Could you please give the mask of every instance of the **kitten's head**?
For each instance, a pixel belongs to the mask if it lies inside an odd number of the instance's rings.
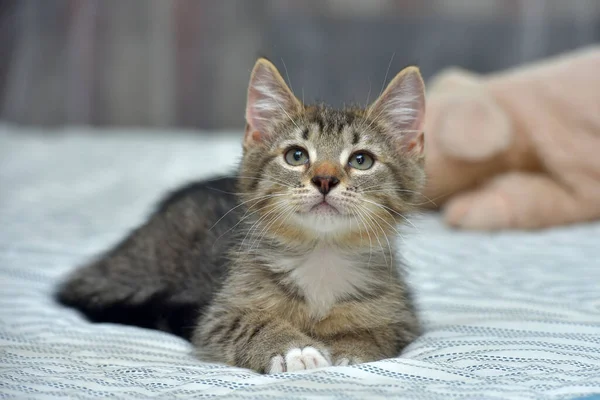
[[[239,183],[243,199],[252,211],[256,211],[266,229],[298,234],[333,235],[362,232],[378,235],[390,232],[414,203],[424,182],[422,127],[425,109],[424,85],[417,67],[409,67],[400,72],[389,84],[378,99],[366,109],[352,108],[337,110],[321,105],[305,106],[292,93],[273,64],[264,59],[259,59],[252,72],[248,93],[244,150]]]

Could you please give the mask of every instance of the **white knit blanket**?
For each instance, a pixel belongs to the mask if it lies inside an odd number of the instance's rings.
[[[482,398],[541,399],[572,398],[600,392],[600,223],[580,225],[534,233],[514,232],[491,234],[456,232],[445,228],[434,214],[412,219],[417,228],[406,228],[402,246],[427,332],[398,358],[350,367],[338,367],[266,377],[247,370],[204,363],[193,357],[189,343],[168,334],[126,326],[87,323],[78,313],[55,304],[50,296],[58,280],[83,261],[120,239],[129,229],[140,223],[163,193],[187,181],[229,171],[240,155],[240,134],[220,134],[210,137],[190,132],[112,131],[91,134],[86,128],[46,134],[0,124],[0,398],[136,398],[215,397],[231,399],[308,399],[312,398],[371,399],[412,398],[421,399]]]

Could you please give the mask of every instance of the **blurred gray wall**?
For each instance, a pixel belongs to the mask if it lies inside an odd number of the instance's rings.
[[[39,125],[87,124],[105,126],[180,127],[209,129],[242,127],[246,86],[250,71],[257,55],[267,56],[287,74],[296,93],[308,101],[321,100],[337,105],[347,102],[365,103],[369,94],[371,101],[380,90],[391,59],[390,76],[407,64],[419,64],[426,78],[445,66],[458,65],[480,72],[494,71],[595,42],[600,39],[600,0],[176,0],[0,0],[0,120]]]

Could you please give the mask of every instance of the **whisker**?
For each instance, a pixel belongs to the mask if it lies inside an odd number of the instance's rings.
[[[246,234],[241,242],[239,247],[241,252],[241,250],[245,247],[244,246],[249,234],[252,232],[256,225],[260,223],[262,219],[267,218],[268,215],[279,207],[280,205],[281,204],[277,203],[269,206],[274,207],[254,221],[250,227],[246,230]],[[251,220],[246,223],[251,224]]]
[[[368,130],[374,123],[378,121],[380,116],[382,115],[385,110],[385,108],[381,108],[383,109],[374,117],[376,118],[370,118],[370,115],[372,111],[370,108],[367,116],[371,121],[365,128],[364,126],[364,130]]]
[[[276,182],[278,182],[283,185],[293,189],[294,187],[293,185],[286,181],[285,181],[263,172],[263,177],[266,177]]]
[[[278,227],[281,227],[282,224],[288,220],[290,216],[294,214],[297,210],[298,208],[297,206],[293,206],[287,213],[287,214],[283,216],[283,219],[281,219],[279,224]],[[273,243],[275,239],[275,237],[274,237],[271,239],[271,243]]]
[[[387,79],[391,66],[392,63],[395,56],[395,52],[394,52],[391,57],[387,67],[386,72],[379,95],[379,97],[381,96],[384,91],[385,87],[386,87]],[[371,114],[372,110],[370,107],[367,113],[367,118],[370,118],[370,112]],[[369,126],[370,127],[371,123]]]
[[[375,234],[375,230],[373,225],[370,223],[374,220],[370,217],[370,213],[366,208],[358,206],[364,211],[365,221],[366,222],[373,228],[373,232],[377,241],[379,244],[386,263],[387,265],[387,258],[385,254],[385,251],[381,242],[379,239],[379,235]]]
[[[289,219],[290,216],[294,214],[293,213],[297,211],[299,207],[297,206],[293,206],[293,207],[290,211],[284,218],[280,223],[279,227],[280,225],[288,219]]]
[[[238,176],[238,178],[245,179],[252,179],[267,182],[273,183],[277,183],[290,188],[293,188],[293,186],[289,184],[289,183],[278,179],[266,174],[263,174],[263,176],[259,177],[242,176],[242,175]],[[271,179],[265,179],[265,177],[269,178]]]
[[[273,218],[272,221],[267,224],[259,236],[259,240],[256,246],[257,250],[258,249],[263,239],[266,235],[271,227],[279,220],[280,220],[280,227],[284,220],[280,218],[285,216],[287,219],[296,208],[294,205],[288,205],[287,207]]]
[[[360,187],[358,188],[362,190],[366,189],[383,187],[384,188],[389,187],[393,188],[397,188],[401,191],[403,189],[398,188],[398,184],[394,182],[387,182],[385,183],[376,183],[372,185],[364,187]],[[414,193],[420,194],[420,192],[416,191],[410,191]],[[408,190],[409,189],[405,189],[403,190]]]
[[[364,226],[369,239],[370,251],[369,259],[368,264],[370,267],[372,256],[372,249],[373,245],[371,237],[369,230],[359,209],[356,205],[351,205],[351,206],[357,215],[359,218],[360,216],[360,222],[362,222]]]
[[[392,254],[391,246],[389,240],[387,236],[388,236],[383,228],[373,217],[375,214],[370,212],[366,209],[365,208],[365,212],[367,212],[370,219],[380,230],[382,233],[387,243],[389,251],[390,251],[390,265],[392,265],[392,257],[391,252]],[[382,252],[384,256],[387,265],[387,258],[385,254],[385,252],[382,247]]]
[[[263,228],[254,239],[254,240],[250,246],[250,250],[254,249],[255,248],[255,244],[260,244],[260,242],[264,236],[268,231],[272,223],[278,219],[280,215],[284,214],[283,213],[288,211],[291,206],[288,204],[284,204],[275,215],[271,217],[267,223],[261,228]]]
[[[238,226],[253,215],[268,207],[273,206],[270,204],[268,204],[256,210],[255,210],[249,214],[248,213],[252,208],[253,207],[260,202],[260,200],[255,203],[248,207],[248,208],[244,214],[239,220],[237,223],[227,230],[217,238],[213,244],[213,248],[219,240],[225,235],[236,228]]]
[[[391,245],[388,236],[385,232],[382,226],[375,220],[373,221],[378,225],[381,230],[386,241],[388,246],[390,261],[390,270],[394,269],[393,268],[393,253]],[[378,217],[376,214],[371,214],[373,215]],[[391,228],[395,231],[397,229],[393,228]],[[380,219],[384,220],[383,219],[379,217]]]
[[[374,189],[379,189],[384,190],[390,189],[397,190],[395,189],[401,190],[396,183],[391,183],[381,184],[377,183],[379,184],[374,184],[370,186],[362,187],[358,188],[362,191],[361,192]]]
[[[401,217],[402,218],[414,228],[418,230],[418,229],[407,217],[396,211],[391,208],[379,203],[374,202],[366,199],[361,199],[358,200],[360,200],[374,205],[383,209],[392,215],[391,213],[393,213]]]
[[[255,197],[255,198],[244,201],[232,208],[228,211],[215,222],[209,229],[210,232],[223,218],[224,218],[230,213],[236,209],[251,201],[254,201],[258,199],[264,199],[268,198],[284,196],[284,194],[272,194],[270,195],[266,195]]]
[[[379,233],[374,237],[376,238],[379,245],[386,264],[387,265],[388,258],[385,252],[385,250],[381,241],[379,237]],[[369,213],[367,213],[367,217],[370,222],[376,224],[376,227],[379,227],[386,239],[387,241],[387,236],[383,230],[380,226]]]
[[[395,52],[394,51],[390,59],[382,85],[381,91],[380,91],[379,95],[380,97],[385,88],[387,79],[393,60],[395,56]]]
[[[363,240],[363,238],[361,226],[359,222],[358,217],[356,214],[351,215],[353,216],[356,221],[359,230],[359,234],[361,239],[361,244]],[[356,207],[352,205],[353,209],[354,208]],[[352,223],[352,220],[351,221]]]
[[[276,212],[281,209],[281,208],[287,206],[282,202],[277,202],[274,206],[272,210],[269,211],[259,218],[258,218],[247,232],[244,238],[241,243],[240,248],[243,248],[249,234],[255,230],[259,224],[268,218],[272,213]],[[249,250],[252,250],[252,247],[250,246]]]
[[[413,206],[418,206],[430,203],[437,207],[439,206],[434,201],[449,195],[447,194],[440,195],[432,199],[424,195],[420,192],[407,189],[399,189],[394,186],[381,188],[379,185],[374,185],[361,190],[360,193],[370,193],[387,192],[389,189],[394,191],[414,194],[418,196],[422,196],[428,200],[426,202],[418,203],[406,203]],[[375,187],[379,189],[370,189]]]
[[[437,196],[432,199],[428,198],[428,197],[418,193],[419,192],[413,192],[419,195],[425,197],[426,197],[427,201],[422,202],[418,203],[407,203],[409,202],[405,203],[412,206],[419,206],[427,204],[432,204],[436,207],[440,207],[439,206],[435,201],[448,195],[441,195]],[[364,193],[376,193],[379,191],[373,190],[375,191],[369,191]],[[407,192],[409,191],[404,191]]]
[[[380,216],[375,213],[371,214],[378,218],[390,227],[403,242],[406,243],[404,238],[402,234],[396,227],[391,224],[386,220]],[[383,210],[389,213],[387,214],[393,215],[386,210]]]
[[[282,56],[281,59],[281,60],[283,64],[285,71],[286,75],[290,88],[291,91],[294,92],[292,84],[288,71],[287,67],[283,58]]]

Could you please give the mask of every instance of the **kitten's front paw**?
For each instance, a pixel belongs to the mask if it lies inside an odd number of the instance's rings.
[[[273,357],[270,362],[270,366],[267,372],[270,374],[285,372],[291,372],[317,368],[330,366],[331,364],[327,356],[315,348],[308,346],[310,347],[298,348],[293,348],[289,350],[283,355],[278,355]]]

